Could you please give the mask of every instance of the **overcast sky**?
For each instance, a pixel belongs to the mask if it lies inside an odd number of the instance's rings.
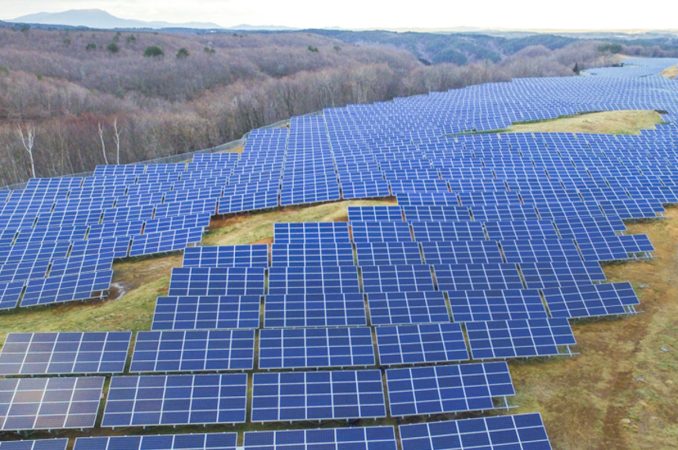
[[[136,19],[175,22],[213,22],[223,26],[242,24],[265,25],[281,25],[295,27],[334,27],[368,29],[383,28],[398,29],[470,27],[516,29],[678,29],[678,0],[656,0],[645,4],[636,2],[629,7],[629,3],[618,0],[561,0],[557,1],[539,0],[399,0],[381,1],[359,0],[0,0],[0,18],[7,19],[42,11],[54,12],[69,9],[103,9],[117,16]]]

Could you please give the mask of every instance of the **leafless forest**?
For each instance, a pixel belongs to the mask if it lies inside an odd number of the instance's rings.
[[[494,61],[476,59],[461,65],[425,63],[408,50],[378,43],[352,43],[312,33],[290,33],[210,34],[21,29],[7,26],[0,29],[0,184],[18,183],[30,177],[32,155],[37,176],[55,176],[91,170],[97,164],[118,161],[125,163],[160,157],[212,146],[237,138],[252,128],[330,106],[374,101],[485,82],[528,76],[576,75],[573,69],[611,64],[616,55],[598,41],[579,40],[553,50],[541,45],[530,45]],[[34,132],[31,155],[26,145],[30,132]]]

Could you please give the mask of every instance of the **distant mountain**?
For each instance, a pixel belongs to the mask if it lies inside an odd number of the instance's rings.
[[[158,21],[147,21],[119,18],[105,11],[96,9],[91,9],[87,10],[71,10],[53,13],[43,12],[18,17],[8,22],[48,25],[82,26],[92,28],[104,29],[127,28],[149,28],[153,29],[170,28],[217,29],[223,28],[219,25],[214,23],[173,23]]]

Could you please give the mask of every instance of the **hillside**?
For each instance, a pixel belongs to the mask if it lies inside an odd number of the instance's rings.
[[[0,23],[0,164],[0,185],[24,181],[31,176],[29,158],[16,131],[19,123],[36,129],[34,152],[36,176],[55,176],[92,170],[96,164],[115,161],[118,145],[113,124],[117,124],[121,163],[125,163],[162,157],[217,145],[239,138],[250,129],[331,106],[371,102],[492,81],[505,81],[514,77],[575,75],[573,68],[604,66],[617,61],[616,53],[628,48],[603,42],[544,35],[505,37],[450,34],[324,31],[294,32],[234,32],[204,33],[194,30],[157,32],[72,29],[37,29],[22,25]],[[629,46],[629,52],[655,52],[654,47]]]
[[[415,55],[421,61],[426,64],[452,63],[461,65],[477,61],[488,61],[497,62],[527,47],[535,45],[542,46],[551,50],[556,50],[578,41],[579,38],[542,34],[511,38],[502,37],[479,34],[438,34],[411,32],[399,33],[384,31],[362,31],[358,32],[327,30],[313,30],[314,33],[338,39],[347,42],[359,44],[378,44],[391,46],[404,49]]]

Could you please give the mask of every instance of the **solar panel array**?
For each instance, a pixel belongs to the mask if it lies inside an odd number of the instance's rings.
[[[82,178],[32,179],[22,190],[12,191],[0,207],[0,288],[5,292],[0,303],[0,310],[65,302],[105,298],[110,287],[113,259],[177,251],[200,242],[204,231],[217,209],[217,199],[221,197],[239,157],[234,154],[198,155],[189,164],[171,164],[99,166],[91,176]]]
[[[666,124],[636,136],[464,133],[502,128],[516,121],[545,119],[588,110],[625,109],[677,110],[676,84],[656,76],[627,77],[603,70],[594,77],[515,80],[367,105],[352,105],[292,119],[289,127],[255,130],[248,134],[243,154],[197,154],[190,163],[98,167],[89,178],[32,179],[24,189],[0,195],[0,310],[106,297],[114,259],[185,249],[183,267],[173,269],[168,294],[157,299],[151,331],[84,333],[10,333],[0,355],[0,402],[0,432],[94,428],[100,409],[102,429],[261,423],[262,431],[215,433],[78,437],[74,449],[260,449],[357,450],[498,448],[551,448],[539,414],[503,415],[448,421],[450,414],[507,408],[515,392],[505,359],[570,355],[576,342],[568,319],[634,313],[639,301],[630,283],[608,283],[599,262],[650,258],[653,248],[646,236],[627,234],[623,220],[661,217],[664,204],[678,203],[678,166],[673,149],[678,148],[672,113],[665,115]],[[348,222],[275,224],[273,244],[196,247],[212,215],[334,200],[394,196],[398,205],[349,207]],[[0,448],[62,449],[68,444],[63,440],[0,442]],[[338,426],[351,420],[374,420],[374,426]],[[105,377],[86,374],[112,375],[102,403]],[[382,419],[395,420],[399,427],[382,426]],[[321,428],[309,428],[309,421],[322,421]],[[281,422],[293,423],[290,430],[280,430]]]
[[[202,434],[147,435],[139,436],[82,437],[76,439],[74,450],[158,450],[162,449],[167,450],[237,450],[237,433],[204,433]]]
[[[120,373],[124,371],[131,337],[131,332],[94,332],[84,333],[64,332],[62,333],[10,333],[6,339],[0,355],[0,375],[33,375],[66,374]]]

